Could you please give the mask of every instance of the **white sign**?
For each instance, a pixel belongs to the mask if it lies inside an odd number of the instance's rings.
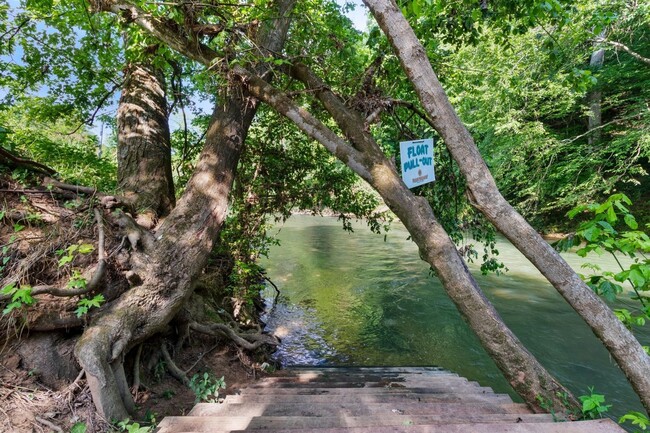
[[[409,189],[434,181],[435,177],[433,161],[433,139],[428,139],[400,142],[400,149],[402,172],[402,179]]]

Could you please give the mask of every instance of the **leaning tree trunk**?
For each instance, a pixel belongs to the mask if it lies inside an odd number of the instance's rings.
[[[129,349],[165,329],[192,293],[194,284],[206,263],[226,216],[229,195],[248,129],[256,112],[257,102],[245,93],[232,89],[223,103],[215,108],[204,146],[195,170],[179,202],[157,231],[155,238],[141,243],[143,249],[135,252],[132,259],[135,276],[129,280],[139,283],[102,312],[84,332],[76,345],[75,353],[86,375],[95,405],[99,413],[107,419],[125,419],[132,406],[132,400],[127,388],[122,361]],[[278,17],[260,32],[259,45],[272,52],[279,52],[283,46],[289,24],[288,15],[296,0],[280,0],[277,10]],[[264,72],[262,65],[257,71]]]
[[[446,291],[482,344],[515,390],[535,412],[546,412],[543,402],[550,403],[559,413],[578,406],[575,399],[535,358],[523,345],[504,323],[496,310],[482,292],[460,255],[455,245],[435,217],[427,200],[414,195],[401,180],[394,166],[388,160],[372,137],[358,126],[364,124],[359,114],[351,110],[321,81],[304,66],[298,65],[291,69],[294,76],[304,82],[322,103],[354,146],[352,147],[307,112],[262,80],[241,70],[237,71],[246,87],[254,95],[294,122],[305,133],[320,142],[334,155],[363,178],[379,193],[390,208],[404,224],[420,251],[421,258],[431,265],[441,280]]]
[[[161,70],[149,63],[141,62],[130,62],[126,68],[126,75],[117,111],[117,139],[118,184],[126,199],[138,210],[139,222],[151,228],[157,218],[166,216],[175,206],[175,198],[171,166],[171,149],[167,102],[165,91],[164,75]]]
[[[473,205],[485,215],[540,271],[585,321],[613,356],[639,396],[646,410],[650,411],[650,358],[632,334],[613,313],[560,256],[501,195],[471,136],[454,111],[427,58],[427,54],[393,0],[364,0],[392,45],[401,62],[402,67],[414,86],[419,98],[467,181],[469,197]]]

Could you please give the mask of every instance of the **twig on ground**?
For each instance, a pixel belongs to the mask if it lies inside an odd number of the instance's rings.
[[[203,357],[211,352],[215,349],[221,345],[218,343],[211,348],[205,352],[201,353],[197,359],[192,365],[192,366],[185,371],[185,374],[187,374],[193,370]]]
[[[63,433],[63,429],[51,422],[37,416],[34,419],[39,423],[44,425],[49,428],[59,433]]]

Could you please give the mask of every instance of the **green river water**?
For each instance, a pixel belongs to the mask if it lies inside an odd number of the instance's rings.
[[[277,230],[281,245],[271,249],[270,258],[263,261],[269,277],[281,290],[279,301],[266,315],[267,329],[282,338],[282,344],[275,356],[284,366],[303,365],[409,366],[435,365],[443,367],[500,392],[514,394],[446,295],[439,281],[429,274],[428,266],[419,259],[417,249],[402,225],[393,223],[387,236],[373,234],[361,223],[354,224],[354,233],[344,232],[336,218],[294,216]],[[506,274],[482,276],[477,266],[470,265],[478,281],[507,324],[547,369],[577,395],[586,394],[592,385],[598,393],[605,394],[613,415],[620,415],[630,410],[641,410],[642,406],[621,372],[591,331],[533,266],[506,240],[498,244],[501,259],[509,269]],[[574,254],[566,254],[566,259],[579,271],[583,260]],[[614,263],[596,256],[588,260],[613,269]],[[646,345],[650,340],[650,332],[643,330],[638,336]],[[272,289],[266,293],[270,300],[275,293]]]

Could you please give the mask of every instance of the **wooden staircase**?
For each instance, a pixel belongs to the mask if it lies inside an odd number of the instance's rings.
[[[223,404],[211,403],[197,404],[186,417],[165,417],[158,427],[158,433],[177,433],[204,432],[218,433],[250,431],[272,433],[385,433],[389,432],[444,433],[624,433],[623,429],[609,419],[574,422],[555,422],[550,414],[533,414],[525,405],[513,403],[508,395],[499,394],[457,375],[438,368],[390,368],[342,367],[338,368],[296,368],[280,371],[241,390],[239,395],[227,396]]]

